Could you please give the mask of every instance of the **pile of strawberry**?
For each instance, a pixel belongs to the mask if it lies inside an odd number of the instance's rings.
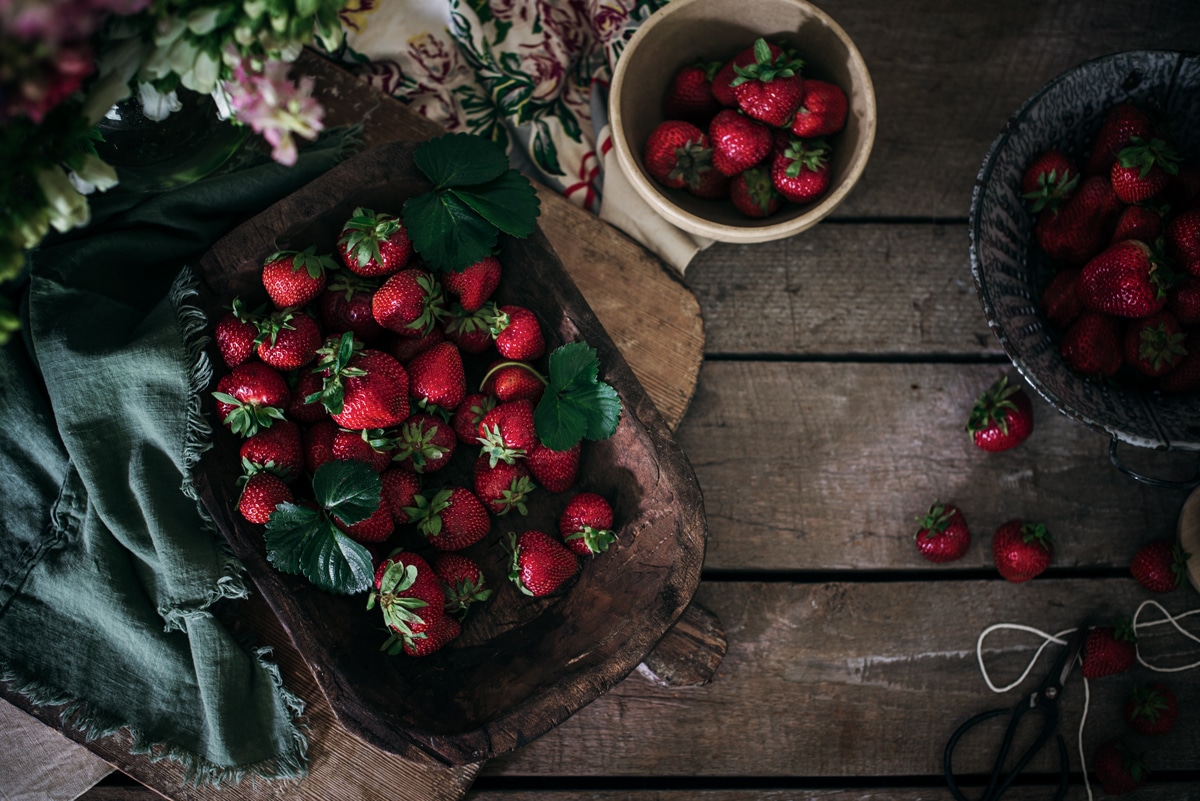
[[[826,193],[830,185],[830,144],[825,138],[844,129],[849,105],[844,89],[830,82],[800,76],[804,65],[794,52],[760,39],[726,63],[703,62],[683,68],[673,78],[662,101],[663,121],[649,136],[642,153],[646,169],[663,187],[682,188],[700,198],[731,201],[747,217],[762,218],[776,213],[786,201],[799,204],[811,203]]]
[[[1176,393],[1200,392],[1200,165],[1181,160],[1163,129],[1148,112],[1128,102],[1114,106],[1104,117],[1091,148],[1079,162],[1060,150],[1043,151],[1025,170],[1022,191],[1036,217],[1034,228],[1035,241],[1056,271],[1041,295],[1041,311],[1053,329],[1061,333],[1060,352],[1070,368],[1081,376],[1111,378],[1128,385]]]
[[[262,268],[262,283],[271,302],[253,311],[238,299],[216,325],[215,342],[229,371],[220,377],[214,397],[221,422],[243,440],[240,512],[249,522],[266,525],[268,554],[277,568],[300,572],[328,591],[366,590],[374,572],[368,607],[378,605],[392,636],[384,645],[390,653],[430,654],[458,635],[466,609],[492,595],[472,548],[486,547],[494,518],[524,513],[539,493],[567,494],[577,486],[582,443],[561,451],[544,446],[535,428],[534,413],[548,382],[536,365],[546,354],[545,338],[534,312],[517,305],[498,305],[490,299],[502,280],[502,263],[492,255],[461,270],[436,274],[422,266],[400,218],[359,207],[345,223],[336,245],[340,260],[308,250],[275,253]],[[593,492],[577,492],[567,502],[556,533],[529,530],[503,538],[510,552],[512,582],[526,595],[541,596],[558,591],[579,569],[578,557],[604,552],[615,538],[609,501]],[[336,568],[308,566],[309,551],[352,552]],[[479,391],[468,391],[468,372],[482,379]]]

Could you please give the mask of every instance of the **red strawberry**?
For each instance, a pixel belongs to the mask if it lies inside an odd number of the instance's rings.
[[[326,286],[327,271],[336,269],[336,265],[329,255],[315,255],[315,247],[311,246],[302,251],[280,251],[269,256],[263,268],[261,280],[272,302],[278,309],[303,306],[316,298]]]
[[[1082,266],[1107,246],[1113,224],[1121,209],[1121,204],[1106,176],[1094,176],[1081,182],[1076,190],[1060,208],[1047,207],[1038,214],[1034,226],[1035,240],[1048,257],[1073,266]]]
[[[701,62],[683,67],[677,72],[668,86],[662,101],[662,109],[663,117],[668,120],[683,120],[698,126],[706,126],[708,122],[722,107],[712,93],[712,80],[722,65],[718,62]]]
[[[440,470],[449,464],[457,445],[457,437],[452,427],[448,423],[433,415],[418,412],[410,416],[400,427],[396,436],[391,440],[392,458],[398,467],[416,473],[430,473]]]
[[[1200,277],[1189,275],[1168,291],[1167,308],[1174,313],[1180,324],[1186,327],[1200,327]]]
[[[216,403],[217,412],[223,424],[236,434],[246,437],[251,436],[261,428],[269,428],[273,421],[284,418],[283,410],[290,402],[290,391],[284,378],[279,372],[262,362],[250,361],[236,367],[218,381],[217,391],[213,393]]]
[[[470,490],[460,487],[452,487],[434,491],[427,491],[414,497],[414,504],[403,510],[417,527],[419,532],[438,550],[449,551],[461,550],[482,540],[490,531],[490,518],[484,505]]]
[[[410,639],[402,639],[404,653],[411,657],[420,657],[427,656],[439,650],[461,634],[461,625],[458,620],[450,616],[444,616],[420,635]]]
[[[644,164],[651,177],[666,187],[681,188],[686,185],[699,183],[699,172],[711,168],[713,155],[708,136],[699,128],[687,121],[669,120],[657,126],[647,139],[643,153]]]
[[[302,433],[302,441],[305,467],[309,473],[313,473],[324,464],[334,460],[333,443],[340,429],[332,419],[327,418],[306,428]]]
[[[410,396],[416,400],[419,407],[433,413],[444,412],[446,417],[461,404],[466,393],[464,368],[460,350],[450,342],[439,342],[410,360],[405,367],[408,374]]]
[[[388,507],[395,525],[402,525],[409,522],[409,516],[404,510],[414,504],[416,495],[420,492],[420,479],[415,473],[395,467],[386,469],[381,475],[382,488],[381,492],[382,500]]]
[[[380,276],[392,274],[404,268],[413,254],[413,246],[401,221],[394,216],[359,207],[355,209],[351,217],[344,225],[338,240],[338,249],[343,261],[351,271],[364,276]]]
[[[500,283],[502,272],[501,264],[495,256],[488,256],[483,259],[459,271],[451,271],[444,273],[441,277],[442,284],[447,293],[457,297],[462,308],[469,312],[478,310],[490,297]]]
[[[290,400],[285,411],[288,418],[297,422],[311,424],[328,418],[328,412],[318,399],[311,401],[307,400],[313,395],[321,393],[323,389],[323,380],[320,375],[306,368],[302,368],[291,375]]]
[[[1187,353],[1183,344],[1185,336],[1175,316],[1170,311],[1164,310],[1145,318],[1132,321],[1126,329],[1124,337],[1124,357],[1126,362],[1143,374],[1153,377],[1161,376],[1174,369]]]
[[[1167,289],[1173,281],[1162,261],[1145,243],[1135,240],[1127,240],[1110,247],[1087,263],[1080,277],[1078,290],[1080,299],[1086,308],[1125,318],[1144,318],[1165,307]]]
[[[401,640],[410,641],[428,631],[444,617],[445,597],[444,590],[433,569],[422,557],[412,553],[401,551],[392,554],[378,565],[374,580],[375,588],[368,597],[367,608],[372,608],[378,602],[386,625]]]
[[[416,337],[425,336],[445,315],[442,286],[432,274],[424,270],[414,268],[400,271],[390,276],[375,293],[372,300],[372,312],[376,320],[381,326],[403,336]]]
[[[1200,276],[1200,208],[1179,213],[1167,225],[1165,237],[1168,254],[1175,260],[1180,269],[1194,276]]]
[[[1096,750],[1093,757],[1093,771],[1098,782],[1105,793],[1109,795],[1125,794],[1138,788],[1146,782],[1150,772],[1144,766],[1141,754],[1133,753],[1122,741],[1111,739],[1102,743]]]
[[[1010,449],[1025,441],[1033,430],[1033,409],[1028,396],[1020,386],[1008,384],[1007,376],[1001,376],[992,386],[978,397],[969,415],[966,429],[972,436],[975,445],[985,451],[998,452]]]
[[[353,332],[356,338],[369,345],[385,331],[373,317],[372,304],[373,294],[378,285],[373,281],[341,270],[329,283],[325,290],[318,296],[318,312],[326,334],[338,334],[348,331]]]
[[[536,405],[544,393],[546,382],[531,364],[519,361],[499,361],[493,363],[489,368],[482,383],[482,389],[484,393],[495,396],[501,402],[524,399]]]
[[[541,531],[529,530],[518,536],[514,533],[509,534],[508,546],[511,556],[509,577],[523,594],[540,598],[556,591],[578,571],[578,562],[576,556],[562,544]]]
[[[721,67],[713,78],[712,91],[714,96],[721,105],[733,108],[737,108],[737,99],[732,83],[738,76],[736,72],[736,67],[745,67],[757,61],[755,45],[751,45]],[[776,45],[768,43],[768,48],[772,60],[784,54],[784,50]]]
[[[809,141],[794,138],[783,151],[775,156],[771,166],[771,176],[776,189],[788,200],[798,203],[812,202],[824,195],[830,186],[829,146],[821,139]]]
[[[523,515],[527,514],[526,500],[536,487],[525,464],[521,460],[511,464],[501,461],[491,465],[487,456],[481,455],[474,463],[474,490],[476,495],[494,515],[503,516],[514,510]]]
[[[487,303],[476,312],[467,313],[458,306],[451,310],[449,318],[445,326],[445,338],[459,347],[462,352],[473,355],[482,353],[490,348],[493,342],[492,334],[490,329],[491,319],[499,313],[497,307],[491,303]]]
[[[1049,565],[1053,557],[1053,544],[1043,524],[1027,524],[1017,518],[1002,524],[994,534],[992,545],[994,562],[1003,578],[1015,583],[1024,582],[1042,573]]]
[[[1146,206],[1136,205],[1131,205],[1122,210],[1116,221],[1114,230],[1109,241],[1110,245],[1129,239],[1136,239],[1145,242],[1153,242],[1163,235],[1163,219],[1160,211]]]
[[[734,70],[737,76],[731,83],[739,108],[749,116],[776,128],[789,127],[793,121],[804,95],[804,80],[800,75],[804,63],[786,53],[773,54],[765,40],[760,38],[754,44],[755,61],[744,66],[735,66]]]
[[[815,79],[805,79],[801,103],[791,126],[791,132],[796,136],[804,138],[813,138],[832,135],[840,131],[845,125],[848,113],[848,99],[841,87],[835,84]]]
[[[299,476],[304,470],[304,460],[299,429],[291,420],[277,420],[270,428],[262,429],[244,441],[240,449],[240,455],[244,469],[248,472],[264,471],[273,473],[286,482],[290,482]]]
[[[1106,176],[1121,150],[1128,146],[1134,137],[1149,139],[1153,136],[1154,130],[1153,122],[1147,114],[1130,103],[1121,103],[1109,110],[1101,124],[1084,165],[1084,174],[1089,176],[1102,175]]]
[[[385,332],[377,347],[391,355],[404,366],[414,358],[441,342],[448,341],[443,325],[435,324],[428,332],[421,336],[412,337],[399,335],[392,332]],[[490,332],[485,337],[486,344],[490,345],[491,341]]]
[[[577,482],[581,449],[581,442],[566,451],[555,451],[537,442],[526,456],[527,465],[535,480],[548,491],[554,493],[566,492]]]
[[[315,320],[304,312],[284,310],[274,313],[259,324],[260,343],[256,352],[260,359],[277,370],[286,371],[301,367],[316,359],[316,352],[321,343],[321,331]]]
[[[261,318],[261,308],[253,312],[246,310],[240,299],[235,298],[231,305],[230,311],[220,318],[215,327],[215,338],[218,349],[227,367],[232,368],[247,361],[254,356],[259,333],[258,323]]]
[[[446,612],[461,619],[465,615],[472,604],[486,601],[492,593],[478,564],[469,558],[458,553],[440,552],[432,557],[431,564],[443,586],[446,599]]]
[[[1059,150],[1051,149],[1040,154],[1025,171],[1022,181],[1022,195],[1031,205],[1031,210],[1036,213],[1047,207],[1056,208],[1060,206],[1072,195],[1079,183],[1079,171],[1072,160]]]
[[[1159,380],[1159,389],[1168,393],[1179,393],[1200,392],[1200,330],[1193,330],[1184,341],[1184,348],[1187,352],[1174,369]]]
[[[500,404],[484,415],[479,424],[477,439],[482,445],[482,455],[487,456],[491,464],[501,461],[511,463],[517,459],[525,457],[538,441],[534,425],[534,406],[528,400],[517,400]]]
[[[498,312],[491,320],[490,329],[494,338],[497,351],[506,359],[520,361],[531,361],[543,355],[545,351],[545,341],[538,321],[534,313],[523,307],[512,305],[500,306]]]
[[[381,501],[374,512],[367,518],[353,524],[347,524],[333,513],[332,518],[334,525],[355,541],[362,544],[380,543],[386,541],[395,532],[395,525],[389,506]]]
[[[761,167],[753,167],[733,177],[730,190],[730,196],[735,207],[748,217],[761,218],[769,216],[777,211],[782,206],[783,198],[775,188],[768,171]]]
[[[478,444],[478,438],[479,424],[485,414],[496,406],[496,399],[488,395],[476,393],[465,397],[463,401],[453,415],[451,423],[460,442],[474,446]]]
[[[1122,364],[1122,323],[1111,316],[1085,309],[1067,329],[1060,347],[1060,351],[1067,365],[1079,375],[1106,377],[1114,375]]]
[[[1165,189],[1171,176],[1178,172],[1178,155],[1161,139],[1147,140],[1134,136],[1127,147],[1121,150],[1109,174],[1115,193],[1124,203],[1139,203],[1154,197]]]
[[[409,410],[407,373],[395,359],[383,352],[367,349],[355,352],[352,336],[348,333],[321,350],[321,359],[318,365],[324,372],[324,387],[321,399],[336,423],[343,428],[359,430],[390,427],[398,424],[408,417]]]
[[[278,504],[293,502],[292,492],[279,476],[267,472],[256,472],[248,477],[243,488],[238,505],[239,512],[251,523],[266,524]]]
[[[1178,703],[1174,692],[1164,684],[1156,682],[1149,685],[1135,685],[1123,711],[1126,722],[1136,732],[1146,735],[1164,734],[1170,731],[1173,727],[1178,715]]]
[[[1129,620],[1122,620],[1111,626],[1093,628],[1088,634],[1082,659],[1082,673],[1085,678],[1092,679],[1121,673],[1129,669],[1136,660],[1136,637]]]
[[[935,502],[924,517],[916,518],[921,526],[914,537],[920,554],[931,562],[938,563],[957,560],[965,555],[970,546],[971,538],[967,524],[960,510],[954,505]]]
[[[1169,539],[1157,539],[1141,547],[1134,556],[1130,568],[1131,574],[1143,587],[1153,592],[1162,593],[1174,590],[1182,584],[1187,568],[1187,561],[1190,557],[1179,544]]]
[[[690,194],[698,198],[721,200],[729,197],[730,193],[731,182],[729,177],[710,167],[699,172],[699,177],[696,184],[687,184],[684,188]]]
[[[339,429],[333,439],[331,446],[333,458],[342,461],[358,461],[368,465],[376,472],[382,472],[391,464],[392,454],[388,448],[389,444],[378,437],[378,431],[374,437],[366,430],[351,430]]]
[[[559,519],[559,531],[567,547],[578,555],[590,556],[606,551],[618,537],[612,529],[613,521],[613,511],[607,500],[598,494],[590,492],[583,492],[573,497],[568,503]]]
[[[764,161],[771,152],[772,140],[771,130],[767,126],[736,111],[727,109],[718,113],[709,124],[708,137],[712,144],[712,165],[722,174],[732,177]]]
[[[1064,331],[1084,310],[1078,295],[1078,279],[1082,270],[1071,268],[1066,268],[1056,273],[1042,294],[1041,303],[1041,311],[1053,328]]]

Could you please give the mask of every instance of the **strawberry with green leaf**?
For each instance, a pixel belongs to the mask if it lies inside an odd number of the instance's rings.
[[[786,199],[796,203],[810,203],[822,197],[829,189],[831,178],[829,159],[831,151],[824,139],[806,140],[793,138],[786,147],[774,157],[771,166],[771,175],[774,186]]]
[[[528,362],[517,360],[504,360],[495,362],[490,365],[481,382],[482,393],[493,396],[501,402],[525,399],[536,405],[544,393],[548,381]]]
[[[262,319],[264,308],[260,307],[253,311],[248,310],[240,298],[236,298],[231,302],[230,310],[219,319],[215,327],[214,336],[219,351],[227,367],[233,368],[251,359],[255,354],[259,335],[258,322]]]
[[[993,535],[992,547],[994,562],[1002,577],[1011,582],[1018,583],[1027,581],[1044,572],[1052,561],[1054,550],[1051,538],[1044,525],[1027,523],[1015,518],[1002,524]]]
[[[414,337],[398,335],[392,332],[386,332],[378,348],[387,352],[405,366],[411,360],[441,342],[448,341],[444,327],[441,323],[433,325],[424,335]]]
[[[260,322],[257,354],[262,361],[280,371],[287,371],[302,367],[315,359],[322,339],[320,328],[315,320],[306,313],[292,309],[276,311]]]
[[[478,438],[479,424],[485,415],[496,406],[496,398],[482,393],[475,393],[466,396],[463,401],[455,411],[451,419],[451,424],[461,444],[478,445]]]
[[[1009,384],[1007,376],[1002,376],[977,398],[970,412],[966,426],[967,432],[971,434],[974,444],[985,451],[998,452],[1016,447],[1030,436],[1034,425],[1032,405],[1028,396],[1019,385]]]
[[[390,427],[398,424],[409,416],[408,375],[397,361],[386,353],[369,349],[360,349],[351,332],[347,332],[318,351],[320,358],[318,364],[323,376],[323,390],[308,399],[322,403],[340,427],[359,430]]]
[[[406,655],[412,657],[424,657],[441,650],[444,646],[458,637],[461,633],[461,623],[453,616],[444,615],[438,621],[427,629],[420,635],[411,639],[403,639],[399,641]]]
[[[1126,240],[1110,247],[1089,261],[1084,267],[1080,277],[1078,290],[1081,301],[1086,308],[1124,318],[1141,318],[1150,316],[1165,306],[1168,289],[1175,283],[1175,277],[1159,252],[1139,240]]]
[[[602,496],[593,492],[583,492],[574,496],[568,503],[559,518],[559,532],[567,548],[580,556],[592,556],[607,551],[611,544],[618,539],[613,527],[613,510],[607,500]]]
[[[801,102],[790,128],[793,135],[805,138],[815,138],[833,135],[844,128],[848,115],[849,103],[844,90],[836,84],[814,79],[805,79]]]
[[[477,355],[489,349],[493,343],[491,328],[492,320],[500,313],[494,303],[488,302],[474,312],[466,312],[458,303],[450,309],[445,325],[445,338],[459,347],[463,353]]]
[[[445,612],[461,620],[474,604],[485,602],[492,594],[492,590],[488,588],[485,576],[477,563],[473,560],[459,553],[439,552],[432,557],[431,564],[443,587],[445,595]]]
[[[418,412],[411,415],[387,441],[393,463],[401,469],[420,474],[432,473],[447,467],[458,444],[458,438],[450,424],[438,417],[424,412]]]
[[[800,75],[804,62],[785,51],[775,55],[764,39],[760,38],[754,42],[754,61],[744,66],[735,66],[736,77],[730,83],[740,110],[750,117],[776,128],[790,127],[793,122],[804,95],[804,80]]]
[[[1107,176],[1113,163],[1118,158],[1120,151],[1129,146],[1134,138],[1151,139],[1155,133],[1155,124],[1147,113],[1132,103],[1124,102],[1115,105],[1107,111],[1092,143],[1091,148],[1083,165],[1083,173],[1088,176],[1099,175]]]
[[[1144,375],[1151,377],[1159,377],[1172,371],[1188,353],[1184,344],[1186,334],[1174,314],[1165,309],[1147,317],[1132,321],[1125,330],[1123,351],[1126,363]]]
[[[493,466],[499,460],[510,464],[524,457],[538,441],[534,406],[528,400],[517,400],[499,404],[481,418],[477,433],[477,440],[482,447],[481,452]]]
[[[733,177],[730,192],[731,201],[742,214],[752,218],[764,218],[778,211],[783,202],[783,196],[776,190],[767,170],[761,167],[752,167]]]
[[[486,507],[470,490],[462,487],[449,487],[438,490],[430,490],[415,496],[413,505],[404,509],[410,520],[434,548],[444,551],[458,551],[477,543],[487,535],[490,529],[490,520]]]
[[[405,508],[413,505],[416,497],[421,491],[421,480],[417,474],[397,467],[391,467],[381,473],[382,491],[383,501],[388,506],[394,522],[397,526],[407,524],[410,520]]]
[[[1159,681],[1148,685],[1139,684],[1135,685],[1123,709],[1124,718],[1132,730],[1144,735],[1154,735],[1165,734],[1173,728],[1178,715],[1178,702],[1175,693],[1166,685]]]
[[[1114,191],[1123,202],[1131,204],[1144,202],[1160,194],[1167,186],[1171,176],[1178,172],[1179,156],[1164,140],[1157,138],[1147,140],[1140,137],[1132,137],[1128,146],[1120,151],[1110,171],[1110,178]]]
[[[351,526],[373,516],[380,507],[381,482],[378,474],[362,463],[333,461],[323,465],[313,474],[312,485],[314,504],[283,503],[277,506],[266,525],[265,543],[268,560],[281,572],[302,575],[320,589],[337,594],[354,594],[369,590],[374,573],[370,553],[338,528],[333,521],[334,516],[343,524]]]
[[[380,337],[384,330],[374,318],[372,307],[373,294],[379,285],[375,281],[344,271],[340,271],[329,282],[326,288],[317,298],[318,313],[326,334],[339,334],[349,331],[366,344],[370,344]]]
[[[432,274],[422,269],[413,268],[400,271],[390,276],[372,297],[372,312],[375,319],[383,328],[406,337],[423,337],[445,317],[444,296],[441,284]]]
[[[379,606],[385,624],[392,634],[380,649],[394,655],[406,644],[422,639],[445,617],[445,594],[434,570],[425,559],[414,553],[396,550],[381,562],[374,572],[373,588],[367,598],[367,610]]]
[[[259,431],[244,441],[239,449],[244,472],[248,474],[263,471],[273,473],[282,479],[285,483],[289,483],[300,476],[304,469],[304,461],[299,427],[288,419],[277,420],[271,427]]]
[[[969,529],[960,509],[952,504],[945,504],[935,501],[925,516],[917,518],[920,527],[914,537],[918,549],[922,556],[934,563],[940,563],[957,560],[964,556],[970,547],[971,539]]]
[[[381,500],[380,504],[371,515],[364,519],[354,523],[348,523],[344,521],[335,513],[331,518],[335,526],[356,542],[365,545],[371,545],[385,542],[395,532],[395,524],[388,506]]]
[[[700,127],[706,126],[709,120],[721,109],[721,104],[712,93],[712,81],[722,65],[714,61],[698,61],[682,68],[675,73],[663,96],[662,109],[664,120],[682,120]]]
[[[1145,767],[1143,754],[1134,752],[1122,741],[1110,738],[1099,745],[1093,755],[1093,771],[1098,782],[1105,793],[1109,795],[1117,795],[1131,792],[1142,786],[1149,777],[1149,770]]]
[[[1069,266],[1082,266],[1107,247],[1114,221],[1120,215],[1122,204],[1106,176],[1093,176],[1082,181],[1061,206],[1049,205],[1036,215],[1033,236],[1046,255]]]
[[[274,421],[284,419],[284,410],[290,401],[290,391],[284,378],[278,371],[259,361],[250,361],[239,365],[219,379],[217,389],[212,394],[216,401],[217,412],[223,424],[235,434],[245,437],[253,436],[260,428],[269,428]]]
[[[653,179],[667,188],[681,188],[700,185],[702,174],[713,170],[713,149],[707,134],[692,123],[678,120],[667,120],[658,125],[650,134],[643,149],[643,163]]]
[[[265,524],[269,522],[278,505],[293,503],[293,494],[285,482],[277,475],[266,471],[258,471],[243,477],[245,481],[238,503],[238,509],[245,519],[252,523]]]
[[[510,555],[510,567],[509,578],[523,594],[535,597],[542,597],[558,591],[578,570],[578,561],[575,554],[558,541],[541,531],[530,530],[518,535],[510,532],[506,545]]]
[[[356,274],[369,277],[390,275],[404,268],[413,254],[413,247],[405,227],[397,217],[358,206],[344,224],[338,240],[338,250],[346,267]]]
[[[319,400],[309,402],[308,398],[321,392],[323,387],[323,378],[317,373],[305,367],[286,375],[291,393],[291,398],[285,410],[286,416],[297,423],[312,424],[328,418],[328,413]]]
[[[621,400],[613,387],[599,378],[600,365],[596,350],[582,341],[560,346],[550,354],[547,387],[534,412],[534,420],[537,438],[542,446],[557,451],[568,451],[583,439],[602,440],[612,436],[618,425],[622,409]]]
[[[302,251],[279,251],[268,257],[261,273],[261,279],[269,297],[277,309],[303,306],[318,297],[326,285],[328,272],[336,269],[336,265],[330,255],[317,255],[313,245]]]
[[[501,233],[523,239],[535,231],[540,202],[530,181],[509,165],[504,148],[489,139],[464,133],[443,135],[423,143],[414,153],[414,164],[434,185],[430,192],[411,198],[404,203],[403,214],[417,251],[435,273],[460,270],[493,254],[496,250]]]
[[[714,96],[721,105],[732,108],[737,108],[737,98],[732,83],[738,76],[736,71],[738,67],[745,67],[757,61],[756,42],[739,53],[732,59],[724,64],[713,77],[712,90]],[[785,54],[785,50],[776,44],[766,43],[772,60]]]
[[[1123,673],[1135,664],[1137,654],[1136,647],[1137,639],[1130,620],[1122,619],[1110,626],[1095,627],[1089,631],[1084,647],[1081,668],[1082,674],[1085,678],[1092,679]]]
[[[1025,170],[1022,180],[1022,196],[1030,205],[1031,211],[1036,214],[1046,208],[1058,208],[1072,195],[1078,185],[1080,174],[1074,162],[1060,150],[1052,149],[1040,153]]]
[[[333,458],[342,461],[357,461],[367,465],[376,472],[382,472],[390,466],[393,454],[390,449],[391,443],[384,438],[380,429],[357,430],[338,429],[332,440],[331,449]]]
[[[1152,592],[1160,593],[1169,592],[1182,585],[1187,569],[1187,562],[1191,557],[1189,553],[1185,552],[1180,544],[1170,539],[1161,538],[1150,542],[1140,548],[1133,557],[1130,566],[1130,573],[1141,586]]]
[[[502,461],[491,463],[487,456],[481,455],[474,463],[473,474],[475,494],[494,515],[503,516],[515,510],[522,515],[526,515],[528,511],[526,502],[537,486],[532,479],[528,468],[521,460],[510,464]]]
[[[540,325],[535,314],[527,308],[515,305],[505,305],[498,308],[496,313],[490,320],[490,330],[495,342],[496,350],[506,359],[520,361],[531,361],[543,355],[545,351],[545,342]]]

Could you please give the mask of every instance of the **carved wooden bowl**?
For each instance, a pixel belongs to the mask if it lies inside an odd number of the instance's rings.
[[[494,593],[483,608],[470,611],[459,639],[428,657],[388,656],[378,650],[387,633],[377,610],[365,610],[365,595],[339,596],[319,591],[301,577],[277,572],[266,559],[262,527],[246,522],[236,510],[239,440],[218,423],[210,397],[205,397],[215,445],[200,462],[197,479],[205,505],[310,667],[344,727],[377,747],[409,757],[457,765],[490,758],[533,740],[609,689],[636,667],[688,605],[699,582],[706,535],[701,493],[689,463],[647,395],[569,277],[540,230],[526,240],[507,239],[499,256],[506,270],[496,301],[524,305],[537,315],[551,350],[564,342],[584,340],[598,351],[602,377],[619,392],[625,409],[614,437],[584,444],[578,490],[596,491],[612,501],[619,538],[608,552],[584,561],[576,578],[557,594],[540,600],[522,595],[507,578],[507,556],[500,542],[507,532],[535,528],[556,535],[558,516],[573,492],[534,499],[525,518],[495,518],[488,538],[463,552],[480,562]],[[395,143],[351,159],[227,235],[198,264],[202,279],[201,304],[213,322],[233,296],[266,300],[258,277],[265,258],[277,248],[332,250],[342,225],[357,205],[399,214],[404,200],[431,188],[412,163],[416,143]],[[451,465],[425,486],[437,486],[446,473],[470,486],[469,472],[476,450],[460,446]],[[484,366],[468,362],[468,381],[476,386]],[[224,365],[214,350],[213,365]]]

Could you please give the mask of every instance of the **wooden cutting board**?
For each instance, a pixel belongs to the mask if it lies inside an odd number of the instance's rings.
[[[704,332],[697,298],[674,274],[637,243],[549,189],[538,187],[542,210],[539,223],[577,285],[672,430],[681,421],[695,388],[704,350]],[[245,601],[243,623],[253,640],[272,647],[286,685],[307,702],[304,720],[308,728],[310,773],[302,782],[248,782],[216,788],[185,785],[181,768],[173,762],[130,753],[131,739],[124,733],[88,742],[69,727],[63,732],[112,765],[166,797],[180,801],[246,801],[281,798],[318,801],[334,798],[374,797],[386,786],[388,797],[404,801],[457,801],[467,792],[481,764],[453,768],[411,761],[369,746],[346,732],[338,723],[306,664],[261,596]],[[297,74],[313,75],[328,127],[362,123],[364,147],[397,140],[422,140],[442,133],[441,127],[407,110],[401,103],[378,92],[314,52],[306,51],[296,64]],[[710,678],[724,652],[724,633],[714,615],[693,604],[676,625],[681,634],[650,655],[640,670],[653,680],[677,684],[700,683]],[[34,707],[0,683],[0,697],[62,732],[64,725],[56,708]]]

